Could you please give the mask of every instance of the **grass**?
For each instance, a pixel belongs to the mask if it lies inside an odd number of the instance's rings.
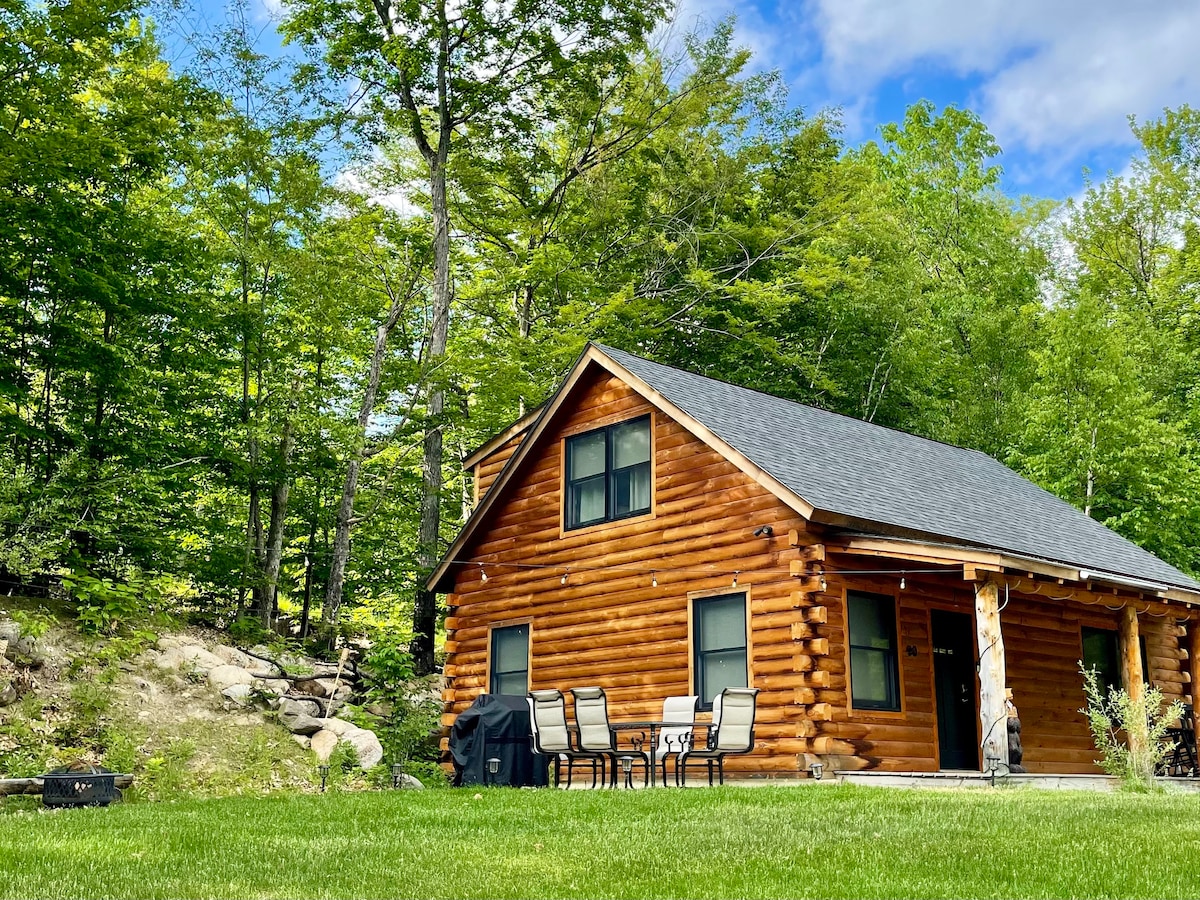
[[[1021,790],[926,791],[823,785],[806,787],[564,792],[501,789],[416,791],[232,798],[0,816],[0,897],[758,897],[1194,897],[1200,889],[1200,799],[1194,795],[1143,795]]]

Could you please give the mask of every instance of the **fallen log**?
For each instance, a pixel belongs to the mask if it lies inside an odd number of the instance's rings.
[[[0,796],[27,795],[40,795],[43,791],[43,780],[41,776],[36,777],[0,779]],[[116,774],[114,781],[115,788],[127,788],[134,782],[133,774]],[[84,776],[90,773],[79,773]]]

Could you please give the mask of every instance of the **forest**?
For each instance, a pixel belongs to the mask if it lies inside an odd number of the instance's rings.
[[[777,73],[760,72],[728,23],[684,34],[665,0],[288,0],[283,9],[284,52],[266,45],[247,7],[233,1],[216,27],[193,34],[185,0],[153,7],[133,0],[0,0],[0,590],[64,590],[90,629],[109,632],[151,611],[168,611],[249,636],[286,621],[314,639],[384,631],[405,636],[418,673],[434,670],[440,609],[422,584],[469,512],[473,493],[460,459],[546,398],[588,341],[989,454],[1186,572],[1200,573],[1200,115],[1187,105],[1130,125],[1139,147],[1120,174],[1091,174],[1081,195],[1065,202],[1005,193],[1002,150],[972,111],[920,102],[863,144],[845,140],[838,109],[808,109]]]

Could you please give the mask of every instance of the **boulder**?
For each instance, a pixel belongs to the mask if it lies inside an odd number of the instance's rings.
[[[297,734],[293,734],[292,737],[295,742],[307,750],[310,746],[310,738],[304,735]]]
[[[168,635],[160,637],[156,642],[156,648],[161,651],[165,651],[171,649],[177,649],[184,645],[184,641],[177,637]]]
[[[184,660],[199,669],[208,670],[225,664],[224,660],[199,645],[187,644],[178,648]]]
[[[213,647],[213,654],[220,658],[228,664],[247,669],[255,668],[255,663],[261,662],[235,648],[220,644]]]
[[[402,773],[399,777],[400,787],[408,789],[424,789],[425,786],[415,777],[406,773]]]
[[[182,653],[179,647],[167,647],[154,659],[154,663],[158,668],[166,670],[176,670],[180,668],[185,661]]]
[[[256,677],[254,680],[254,686],[263,693],[274,696],[280,696],[286,693],[290,687],[289,682],[283,679],[274,679],[270,678]]]
[[[280,716],[289,716],[304,715],[314,717],[320,716],[322,712],[320,703],[315,700],[307,700],[302,698],[282,697],[278,707]]]
[[[235,683],[226,687],[221,690],[222,695],[242,705],[250,705],[253,688],[250,684],[244,683]]]
[[[280,720],[293,734],[310,735],[322,730],[322,720],[314,717],[301,714],[288,716],[280,715]]]
[[[249,694],[249,686],[254,683],[254,676],[249,672],[239,666],[224,664],[210,669],[208,673],[208,679],[213,688],[222,692],[227,688],[234,685],[245,685]]]
[[[340,739],[339,735],[327,729],[322,729],[311,736],[310,747],[321,762],[327,762]]]
[[[32,662],[39,665],[43,660],[42,654],[38,650],[35,639],[22,634],[20,627],[15,621],[7,620],[0,620],[0,641],[4,646],[2,655],[13,662],[20,661],[24,663]]]
[[[339,736],[344,735],[349,732],[357,729],[357,727],[351,723],[342,719],[332,718],[322,719],[324,729],[330,731]]]
[[[15,687],[9,679],[5,678],[0,679],[0,707],[8,706],[15,702],[18,698],[18,694]]]
[[[372,731],[357,728],[341,736],[341,742],[350,745],[356,753],[360,767],[366,770],[378,765],[383,760],[383,748],[377,736]]]
[[[331,696],[331,691],[324,682],[324,679],[313,679],[297,680],[294,686],[298,692],[321,698],[325,698]]]

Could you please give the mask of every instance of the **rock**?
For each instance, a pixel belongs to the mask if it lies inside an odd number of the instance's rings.
[[[0,683],[0,707],[5,707],[10,705],[18,699],[18,693],[11,681],[4,679]]]
[[[329,697],[332,693],[322,679],[307,679],[295,682],[295,687],[298,692],[321,698]]]
[[[3,656],[12,661],[31,662],[39,666],[44,658],[37,648],[35,639],[22,635],[20,627],[16,622],[9,620],[0,620],[0,643],[4,643]]]
[[[210,669],[208,673],[208,679],[213,688],[222,692],[227,688],[234,685],[243,685],[247,687],[247,696],[249,692],[249,686],[254,683],[254,676],[249,672],[239,666],[223,664]]]
[[[322,729],[311,736],[310,747],[317,756],[320,762],[327,762],[340,739],[339,735],[327,729]]]
[[[179,650],[184,660],[199,669],[208,670],[225,664],[224,660],[199,645],[190,644],[179,647]]]
[[[390,717],[392,713],[392,704],[384,702],[376,702],[368,705],[364,707],[365,711],[381,719],[386,719]]]
[[[314,717],[303,715],[294,715],[296,716],[279,717],[283,724],[294,734],[299,734],[310,735],[322,730],[322,720]]]
[[[350,745],[356,753],[360,767],[366,770],[372,768],[380,763],[383,757],[383,748],[378,738],[373,732],[363,729],[356,729],[347,733],[341,737],[341,742]]]
[[[176,670],[180,668],[185,660],[179,647],[167,647],[154,659],[154,663],[158,668],[166,670]]]
[[[330,731],[339,736],[344,735],[350,731],[357,730],[357,726],[344,720],[335,718],[325,718],[320,721],[322,721],[324,729]]]
[[[289,684],[286,680],[258,677],[254,679],[254,686],[262,693],[278,697],[286,693],[289,688]]]
[[[423,789],[426,787],[417,778],[406,773],[402,773],[399,777],[400,785],[402,788],[411,789]]]
[[[241,651],[235,648],[220,644],[213,648],[213,654],[223,660],[228,664],[247,669],[255,668],[254,663],[260,662]]]
[[[322,716],[321,704],[314,700],[307,700],[300,698],[282,697],[278,709],[280,716],[289,716],[304,715],[314,717]]]
[[[156,648],[161,651],[180,648],[184,643],[180,638],[173,636],[162,636],[156,642]]]
[[[304,735],[297,734],[293,734],[292,737],[295,742],[307,750],[310,746],[310,738]]]
[[[242,683],[235,683],[226,687],[221,690],[222,695],[243,705],[250,705],[253,689],[250,684]]]

